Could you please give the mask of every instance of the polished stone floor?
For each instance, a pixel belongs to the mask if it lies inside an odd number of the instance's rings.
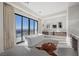
[[[78,52],[76,51],[72,48],[58,48],[58,53],[57,51],[58,55],[59,56],[78,56]]]
[[[35,48],[30,48],[22,46],[19,46],[11,49],[9,49],[4,52],[0,54],[2,56],[50,56],[47,52],[40,50],[39,50]],[[59,56],[77,56],[77,52],[72,48],[58,48],[58,49],[55,53]]]

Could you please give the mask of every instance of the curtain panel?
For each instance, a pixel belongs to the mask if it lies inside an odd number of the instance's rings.
[[[14,47],[15,43],[15,38],[16,40],[15,36],[16,38],[15,31],[15,19],[14,10],[12,6],[5,3],[3,5],[3,25],[4,39],[4,49],[8,49]]]

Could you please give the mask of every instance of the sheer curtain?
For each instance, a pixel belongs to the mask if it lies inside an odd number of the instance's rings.
[[[16,40],[15,36],[16,38],[15,29],[15,20],[14,11],[13,7],[5,3],[4,2],[4,6],[3,11],[4,9],[3,15],[4,13],[3,17],[4,21],[3,19],[3,27],[4,31],[3,29],[4,35],[3,34],[4,39],[4,49],[8,49],[14,47],[15,43],[15,38]]]

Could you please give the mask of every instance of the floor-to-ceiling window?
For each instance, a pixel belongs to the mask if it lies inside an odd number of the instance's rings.
[[[38,21],[35,20],[21,15],[17,14],[14,14],[16,15],[16,42],[21,42],[25,40],[26,35],[30,35],[38,33]]]
[[[38,21],[35,21],[35,34],[39,33],[38,32]]]
[[[21,21],[22,17],[18,15],[16,15],[16,39],[17,37],[16,42],[21,42],[22,40],[21,35],[22,37],[21,33],[22,33],[21,29],[21,25],[22,19]]]
[[[33,34],[37,34],[38,32],[38,21],[31,19],[30,20],[30,35]]]
[[[30,35],[34,34],[34,20],[30,19]]]
[[[28,18],[24,17],[23,18],[23,36],[29,35],[28,34]]]

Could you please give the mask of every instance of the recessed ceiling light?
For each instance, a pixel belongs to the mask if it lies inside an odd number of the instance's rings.
[[[29,2],[24,2],[28,5],[29,5]]]
[[[42,13],[42,11],[39,11],[39,13]]]

